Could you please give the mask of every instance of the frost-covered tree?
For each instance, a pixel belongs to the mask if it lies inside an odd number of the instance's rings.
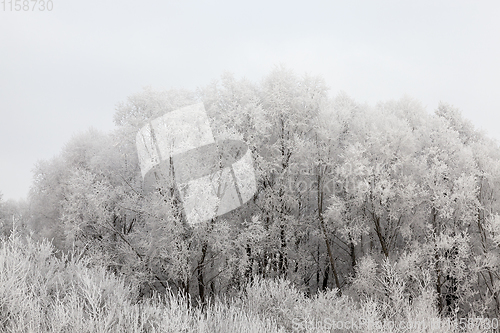
[[[234,291],[256,276],[286,278],[311,295],[322,289],[335,288],[356,298],[373,297],[395,318],[412,302],[433,302],[433,311],[442,315],[498,315],[500,308],[499,258],[500,230],[500,147],[476,129],[452,106],[441,104],[433,114],[428,113],[419,102],[408,97],[371,106],[359,104],[342,92],[331,99],[320,77],[298,76],[286,68],[277,67],[258,84],[227,74],[198,91],[144,89],[116,106],[115,118],[116,130],[106,134],[92,130],[74,137],[57,157],[37,163],[29,203],[29,222],[37,236],[50,238],[61,249],[78,251],[110,270],[142,285],[144,295],[150,290],[162,291],[169,286],[194,296],[202,302],[215,295]],[[199,102],[204,103],[214,137],[218,142],[229,139],[242,141],[252,153],[258,191],[249,202],[227,214],[192,225],[187,223],[179,193],[172,180],[145,192],[135,144],[137,131],[150,121],[171,111]]]

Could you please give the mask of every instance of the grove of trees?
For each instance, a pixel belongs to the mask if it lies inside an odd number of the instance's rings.
[[[285,68],[276,68],[258,84],[226,74],[211,84],[195,91],[143,89],[117,105],[114,117],[116,128],[112,133],[102,133],[92,129],[75,137],[65,145],[59,156],[37,163],[29,197],[17,219],[31,237],[50,239],[59,252],[77,254],[140,287],[140,299],[170,289],[188,295],[202,306],[215,297],[235,294],[245,284],[255,279],[284,278],[308,296],[329,289],[357,300],[371,298],[390,304],[395,312],[402,302],[411,303],[426,296],[441,316],[465,316],[471,313],[486,317],[500,317],[500,148],[497,142],[475,128],[455,107],[443,103],[431,114],[418,102],[408,97],[371,106],[358,103],[343,92],[331,98],[323,78],[297,75]],[[215,137],[243,140],[252,152],[258,190],[251,201],[228,214],[191,226],[183,222],[178,197],[168,190],[144,192],[135,143],[137,131],[150,120],[181,107],[203,101]],[[4,203],[0,207],[0,226],[4,236],[12,232]]]

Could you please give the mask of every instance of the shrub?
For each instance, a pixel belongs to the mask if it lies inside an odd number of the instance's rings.
[[[39,242],[13,234],[10,238],[0,240],[0,331],[5,332],[205,332],[323,332],[327,331],[350,332],[459,332],[458,326],[465,328],[460,332],[481,332],[476,325],[469,326],[442,319],[436,313],[434,291],[424,286],[411,302],[404,301],[404,279],[397,271],[396,266],[387,262],[381,267],[379,276],[373,280],[369,273],[374,272],[375,266],[360,275],[360,283],[353,283],[353,289],[367,286],[366,281],[377,282],[376,290],[384,290],[384,293],[365,294],[355,300],[345,293],[340,297],[336,290],[328,290],[308,298],[286,279],[267,280],[256,278],[235,299],[217,299],[203,308],[193,306],[188,297],[169,292],[139,301],[137,289],[120,278],[98,266],[90,266],[89,261],[76,255],[55,257],[53,246],[47,242]]]

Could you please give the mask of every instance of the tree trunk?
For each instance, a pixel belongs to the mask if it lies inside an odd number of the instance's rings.
[[[253,266],[254,258],[252,257],[252,253],[251,248],[249,244],[247,244],[246,251],[247,256],[249,259],[249,264],[247,268],[246,267],[245,276],[246,282],[252,282],[253,280]]]
[[[326,229],[324,225],[323,219],[320,220],[320,221],[322,228],[325,241],[327,247],[327,251],[330,262],[330,264],[334,278],[335,283],[338,290],[340,296],[342,294],[341,289],[340,283],[338,278],[337,271],[336,271],[334,258],[332,253],[331,248],[329,241],[327,237]]]
[[[434,244],[435,248],[434,252],[435,260],[435,268],[434,266],[436,277],[436,290],[438,301],[438,311],[441,315],[443,311],[443,303],[442,286],[443,284],[441,271],[439,265],[440,257],[437,249],[436,240],[434,240]],[[436,235],[440,231],[437,225],[437,212],[433,206],[431,210],[432,225],[434,226]]]
[[[388,250],[385,238],[383,234],[382,233],[382,229],[380,223],[380,217],[376,216],[375,213],[372,213],[372,217],[375,225],[375,230],[377,234],[378,238],[382,248],[382,250],[386,258],[388,257]]]
[[[322,213],[323,211],[323,193],[320,185],[321,177],[318,173],[318,197],[317,195],[318,203],[318,218],[320,222],[321,229],[323,234],[327,249],[327,251],[335,283],[338,290],[339,295],[343,294],[342,293],[340,284],[335,266],[335,262],[328,237],[327,232]]]
[[[322,290],[325,291],[328,286],[329,271],[330,267],[330,266],[327,265],[324,272],[322,284]]]
[[[354,271],[355,271],[356,261],[355,246],[351,239],[350,244],[350,250],[351,264]]]
[[[278,275],[281,276],[286,276],[287,268],[288,264],[286,254],[286,246],[287,246],[285,234],[285,227],[282,223],[282,225],[280,225],[280,234],[281,248],[279,254],[278,271]]]
[[[206,303],[205,296],[205,291],[204,276],[203,271],[204,273],[204,263],[207,251],[207,243],[204,243],[202,249],[202,255],[198,264],[197,270],[198,292],[199,292],[200,304],[204,307]]]

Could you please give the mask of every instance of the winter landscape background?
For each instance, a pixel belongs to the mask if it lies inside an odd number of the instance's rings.
[[[486,332],[497,331],[500,306],[500,148],[498,143],[500,56],[500,6],[494,2],[442,1],[312,2],[305,4],[285,2],[237,4],[229,1],[75,2],[13,0],[0,4],[0,60],[0,310],[0,331],[10,332]],[[256,179],[248,201],[238,191],[239,207],[217,217],[193,219],[190,209],[204,207],[207,195],[189,195],[171,171],[144,179],[138,154],[137,133],[157,118],[191,105],[203,106],[218,154],[224,142],[240,142],[252,156],[247,179]],[[202,174],[204,168],[190,165],[192,173]],[[163,165],[177,165],[174,157]]]

